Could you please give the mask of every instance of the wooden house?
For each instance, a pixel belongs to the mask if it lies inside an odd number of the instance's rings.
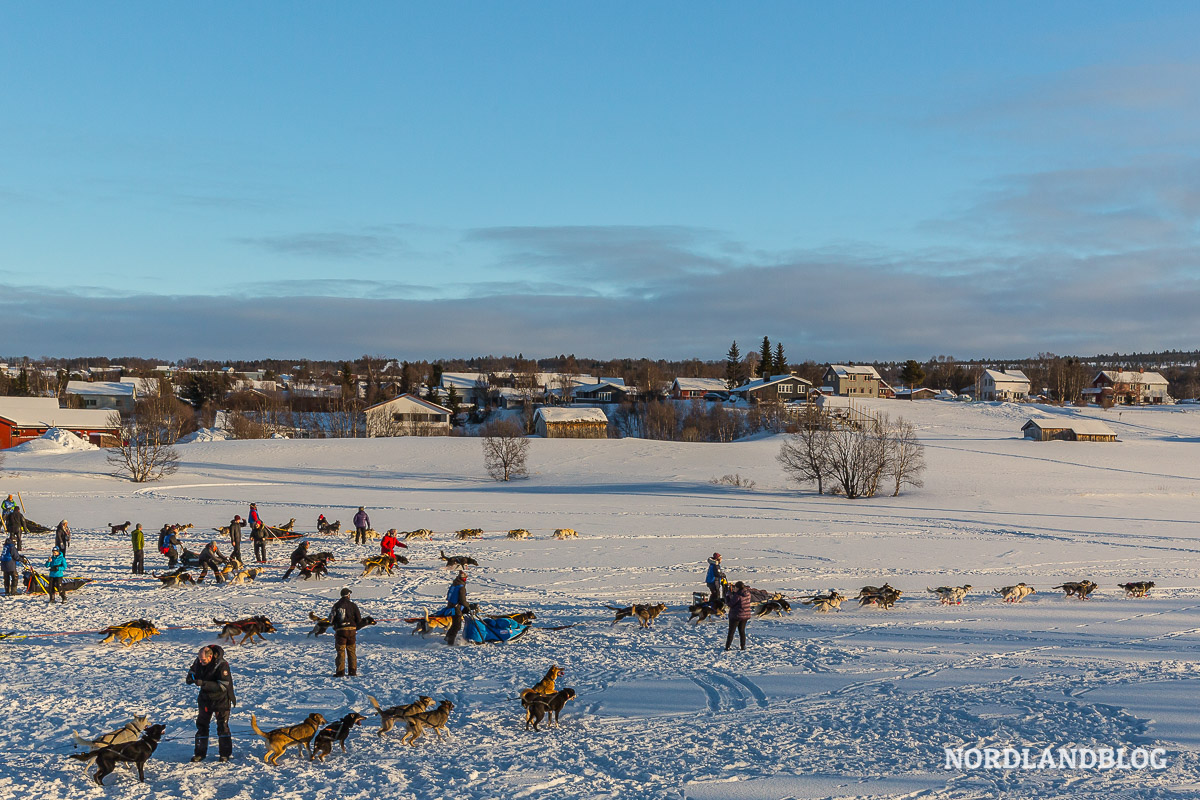
[[[1111,442],[1117,441],[1117,434],[1101,420],[1060,417],[1054,418],[1032,418],[1021,428],[1025,438],[1040,441],[1062,440],[1069,441]]]
[[[586,408],[564,407],[553,408],[549,407],[541,407],[536,410],[534,418],[535,433],[544,438],[608,438],[608,419],[602,409],[591,407]]]

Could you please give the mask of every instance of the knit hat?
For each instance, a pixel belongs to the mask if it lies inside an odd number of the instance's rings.
[[[341,591],[341,597],[347,597],[351,595],[351,590],[348,588],[343,588]]]
[[[718,560],[722,558],[721,554],[715,552],[711,558],[718,559]]]

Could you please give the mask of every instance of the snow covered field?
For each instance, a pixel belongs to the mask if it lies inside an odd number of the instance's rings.
[[[849,797],[1200,797],[1200,725],[1193,710],[1200,687],[1200,412],[1184,407],[1108,411],[891,401],[878,405],[915,422],[927,447],[926,487],[897,497],[850,502],[788,487],[775,460],[778,437],[722,445],[628,441],[532,441],[529,479],[504,486],[487,480],[475,439],[201,442],[181,446],[182,469],[164,483],[140,486],[110,477],[102,452],[39,447],[7,456],[0,494],[20,491],[30,518],[50,526],[67,517],[76,531],[68,572],[99,579],[59,607],[26,596],[2,601],[3,631],[54,635],[0,641],[0,690],[8,711],[0,735],[0,797],[317,798],[694,798],[698,800]],[[436,541],[410,543],[411,565],[391,577],[360,579],[357,560],[378,547],[357,548],[345,537],[313,537],[340,557],[330,580],[281,582],[279,565],[254,586],[162,590],[154,579],[129,576],[127,539],[109,536],[106,522],[141,521],[149,533],[148,571],[163,571],[152,536],[165,521],[196,524],[183,538],[193,550],[253,500],[272,525],[294,517],[309,532],[321,512],[347,526],[357,505],[367,506],[375,528],[435,529]],[[446,647],[438,637],[420,640],[400,621],[361,631],[359,678],[333,679],[333,637],[308,638],[308,611],[326,612],[346,584],[365,613],[392,619],[439,607],[449,580],[437,550],[476,556],[469,591],[491,614],[533,609],[542,628],[508,645]],[[906,593],[891,612],[845,606],[841,614],[815,615],[800,605],[791,617],[750,622],[750,650],[721,653],[725,621],[690,626],[685,608],[713,550],[723,552],[730,579],[792,595],[889,582]],[[450,741],[403,748],[395,731],[380,740],[373,718],[322,766],[301,762],[291,750],[276,768],[262,764],[263,742],[248,729],[251,711],[265,728],[295,723],[314,710],[332,720],[352,710],[369,713],[368,693],[390,706],[425,694],[454,700]],[[267,613],[280,630],[263,645],[228,648],[237,687],[234,763],[190,764],[196,692],[182,681],[198,647],[216,640],[211,619]],[[1168,767],[1160,771],[945,770],[945,747],[1165,747]],[[139,712],[168,727],[143,786],[123,767],[101,790],[69,759],[71,730],[98,733],[120,725]],[[566,707],[561,729],[526,733],[516,692],[536,682],[553,662],[580,696]],[[1115,444],[1032,442],[1019,437],[1030,413],[1102,416],[1122,438]],[[93,630],[137,616],[177,628],[132,649],[100,644]],[[671,607],[653,631],[610,625],[612,605],[662,601]],[[940,607],[925,587],[965,582],[976,587],[962,606]],[[1088,577],[1101,585],[1091,602],[1067,601],[1050,586]],[[1001,603],[991,590],[1022,580],[1039,592],[1017,607]],[[1115,583],[1145,579],[1158,582],[1150,599],[1126,599]],[[39,565],[49,556],[50,535],[28,536],[25,552]],[[752,491],[709,483],[730,472],[757,481]],[[486,530],[483,541],[458,543],[450,531],[471,526]],[[530,541],[506,541],[504,531],[522,526],[534,532]],[[556,526],[578,529],[578,541],[551,541]],[[291,545],[273,544],[271,558],[285,560]]]

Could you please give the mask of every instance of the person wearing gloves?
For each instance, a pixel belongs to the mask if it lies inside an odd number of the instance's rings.
[[[131,543],[133,551],[132,574],[144,574],[144,556],[145,534],[141,523],[138,523],[131,534]]]
[[[202,762],[207,754],[211,721],[215,715],[217,723],[219,761],[228,762],[232,755],[232,737],[229,725],[231,710],[236,704],[232,675],[221,647],[214,645],[202,647],[187,674],[186,683],[199,688],[195,744],[192,762]]]
[[[19,566],[27,560],[20,552],[13,537],[9,535],[5,541],[0,556],[0,569],[3,573],[4,585],[4,595],[9,596],[17,594]]]

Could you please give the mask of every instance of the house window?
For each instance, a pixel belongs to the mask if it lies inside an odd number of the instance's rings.
[[[779,393],[791,393],[793,388],[790,384],[784,384],[779,385]]]

